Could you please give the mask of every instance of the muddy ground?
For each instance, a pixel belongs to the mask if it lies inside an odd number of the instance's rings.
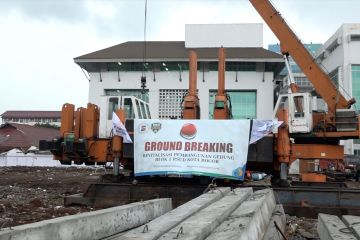
[[[85,190],[89,182],[99,181],[99,177],[107,173],[111,173],[111,170],[88,168],[77,168],[73,167],[61,168],[33,167],[0,167],[0,229],[39,221],[43,220],[95,210],[94,208],[76,206],[68,207],[64,207],[63,202],[64,196],[82,192]],[[309,239],[316,238],[316,227],[317,221],[313,219],[299,218],[291,216],[287,216],[287,228],[286,232],[288,239]]]

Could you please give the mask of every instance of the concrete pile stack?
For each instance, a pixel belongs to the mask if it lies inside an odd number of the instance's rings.
[[[338,216],[325,214],[318,214],[318,226],[317,228],[319,236],[321,240],[340,240],[344,239],[349,240],[360,240],[360,217],[358,216],[345,215],[340,219]]]
[[[279,229],[284,232],[286,221],[284,211],[281,205],[276,205],[274,193],[270,188],[254,192],[251,188],[239,188],[232,190],[228,188],[216,188],[182,205],[175,209],[171,210],[171,199],[158,199],[142,202],[86,213],[14,227],[13,229],[0,232],[0,239],[114,239],[142,239],[146,240],[155,239],[230,239],[273,240],[282,239],[279,231],[275,226],[275,221]]]
[[[283,239],[273,223],[276,221],[281,230],[284,232],[286,221],[284,211],[281,205],[276,205],[274,194],[271,189],[267,189],[253,192],[252,188],[242,188],[231,190],[228,188],[219,188],[200,196],[148,223],[142,226],[109,238],[107,239],[122,239],[126,240],[135,239],[187,239],[251,239],[255,240],[268,239],[276,240]]]

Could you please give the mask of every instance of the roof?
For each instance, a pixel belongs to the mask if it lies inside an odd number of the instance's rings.
[[[130,60],[143,59],[143,55],[144,41],[130,41],[87,54],[74,58],[75,62],[81,62],[84,60],[115,60],[113,59],[122,60]],[[146,43],[146,56],[149,61],[152,59],[188,59],[188,52],[190,49],[185,48],[185,41],[150,41]],[[260,58],[269,58],[282,59],[282,56],[278,54],[263,48],[227,48],[226,55],[227,59],[237,59]],[[199,59],[218,59],[218,48],[195,48]]]
[[[61,111],[15,111],[9,110],[11,111],[6,111],[2,114],[0,116],[3,118],[45,118],[60,118],[61,116]]]
[[[7,151],[14,148],[27,149],[32,146],[39,146],[39,140],[50,140],[54,138],[59,136],[60,134],[59,130],[50,128],[38,127],[23,124],[7,123],[0,126],[0,152]]]

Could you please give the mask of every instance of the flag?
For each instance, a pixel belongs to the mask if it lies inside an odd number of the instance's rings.
[[[123,142],[126,143],[132,143],[132,141],[125,127],[121,121],[120,120],[118,116],[113,112],[112,120],[113,124],[113,134],[118,136],[123,137]]]
[[[267,135],[272,132],[276,132],[277,128],[283,123],[283,121],[271,120],[253,120],[251,135],[250,142],[248,143],[252,144],[259,140]]]

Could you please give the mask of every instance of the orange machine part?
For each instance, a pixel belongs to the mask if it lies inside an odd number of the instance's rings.
[[[318,173],[302,173],[301,176],[301,181],[304,182],[326,182],[326,175]]]
[[[119,156],[122,150],[122,145],[123,141],[122,137],[115,135],[112,138],[112,149],[113,155],[118,156]],[[125,121],[125,111],[122,109],[120,109],[116,111],[116,114],[119,118],[120,120],[124,125]]]
[[[218,58],[218,89],[217,93],[215,97],[214,112],[214,119],[230,119],[230,114],[231,116],[230,110],[228,107],[228,100],[226,95],[225,94],[225,51],[224,47],[219,49]],[[222,102],[221,107],[217,107],[217,103],[221,102],[220,103]]]
[[[84,119],[85,115],[85,108],[80,107],[80,108],[77,109],[75,113],[75,122],[74,131],[75,139],[77,139],[82,138],[83,134],[82,123],[82,119],[85,123]]]
[[[344,158],[344,147],[340,145],[335,145],[313,144],[293,144],[291,147],[291,160],[293,161],[297,159],[322,159],[343,160]]]
[[[225,49],[222,47],[221,47],[218,52],[218,90],[217,94],[220,95],[224,95],[225,93]]]
[[[99,110],[98,106],[90,103],[88,103],[87,108],[85,114],[85,124],[83,130],[83,137],[88,139],[90,138],[94,138],[98,136],[99,122]]]
[[[283,121],[284,122],[278,129],[278,134],[276,146],[278,161],[281,163],[289,163],[290,161],[290,154],[291,146],[289,134],[288,123],[288,110],[286,109],[279,109],[277,113],[278,119],[279,121]]]
[[[73,132],[74,126],[74,111],[75,107],[73,104],[65,103],[62,108],[61,117],[61,121],[60,136],[63,137],[64,137],[66,132],[67,133]]]
[[[196,93],[197,89],[197,55],[195,51],[190,49],[189,54],[189,89],[188,94],[184,97],[183,114],[183,118],[186,119],[200,119],[199,99]]]
[[[104,162],[113,161],[113,157],[111,153],[110,146],[110,141],[107,139],[97,139],[95,140],[89,140],[88,143],[89,148],[88,150],[90,158],[89,160],[95,162]]]

